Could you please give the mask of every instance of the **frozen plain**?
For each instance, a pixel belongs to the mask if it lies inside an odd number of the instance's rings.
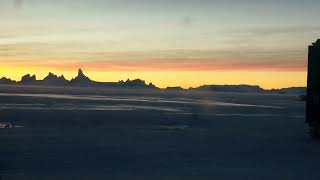
[[[318,163],[320,159],[320,143],[311,139],[306,133],[305,116],[305,105],[296,95],[272,94],[197,92],[189,92],[175,91],[171,92],[157,91],[148,92],[132,90],[95,90],[71,89],[67,90],[49,89],[36,90],[0,87],[0,121],[12,122],[20,128],[0,129],[0,172],[3,180],[18,179],[154,179],[297,179],[320,179],[320,174],[318,170]]]

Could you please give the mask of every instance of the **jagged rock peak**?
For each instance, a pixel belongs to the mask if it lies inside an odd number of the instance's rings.
[[[34,75],[31,76],[30,74],[28,74],[24,75],[21,79],[21,82],[29,82],[36,81],[36,76]]]
[[[79,68],[78,73],[78,75],[70,81],[72,82],[70,83],[83,84],[90,83],[92,82],[90,78],[85,75],[84,74],[81,68]]]
[[[66,80],[63,74],[60,76],[59,75],[59,79]]]
[[[89,80],[90,80],[89,77],[86,76],[83,72],[81,68],[79,68],[77,77],[75,79]]]
[[[47,76],[47,77],[51,77],[54,78],[52,77],[57,78],[57,75],[54,74],[50,72],[49,73]]]
[[[54,74],[50,72],[49,73],[43,80],[49,82],[63,82],[67,81],[63,75],[59,76]]]
[[[3,77],[0,79],[0,83],[3,84],[9,84],[17,82],[15,81],[10,79],[10,78]]]
[[[79,68],[78,72],[78,76],[81,77],[85,76],[81,68]]]
[[[49,72],[47,76],[42,80],[47,81],[52,81],[58,79],[58,76],[50,72]]]

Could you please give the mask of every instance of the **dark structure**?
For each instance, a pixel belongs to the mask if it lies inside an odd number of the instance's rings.
[[[308,69],[307,90],[306,112],[306,122],[308,123],[311,136],[313,137],[320,138],[320,39],[318,39],[313,45],[309,46],[308,61]]]

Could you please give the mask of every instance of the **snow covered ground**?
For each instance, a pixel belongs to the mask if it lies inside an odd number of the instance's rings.
[[[47,94],[49,93],[25,94],[18,92],[13,94],[9,91],[0,93],[0,121],[11,122],[24,128],[16,128],[0,129],[0,172],[3,180],[18,179],[159,179],[277,179],[320,179],[318,164],[320,160],[320,143],[309,138],[307,134],[304,115],[305,105],[296,95],[270,94],[172,92],[130,93],[131,91],[94,94]]]

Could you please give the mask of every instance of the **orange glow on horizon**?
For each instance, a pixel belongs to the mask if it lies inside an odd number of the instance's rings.
[[[139,78],[144,80],[148,83],[151,82],[158,87],[163,88],[170,86],[180,86],[184,88],[197,87],[202,85],[221,84],[230,84],[235,85],[239,84],[258,85],[266,89],[290,87],[297,87],[306,86],[306,71],[286,71],[264,70],[254,71],[253,69],[249,71],[233,70],[235,71],[227,70],[212,71],[206,70],[207,71],[189,70],[180,71],[174,70],[163,70],[151,71],[145,70],[135,71],[121,70],[123,71],[97,70],[94,68],[88,68],[83,66],[79,66],[83,68],[85,74],[93,80],[103,82],[115,82],[120,80],[133,79]],[[69,68],[49,67],[38,67],[32,66],[28,67],[24,66],[2,66],[0,68],[0,77],[7,77],[16,80],[20,80],[23,75],[28,74],[36,74],[37,79],[43,79],[50,71],[58,75],[64,74],[65,77],[70,80],[71,78],[76,76],[77,72],[77,68],[75,66],[73,69]]]
[[[42,63],[41,62],[29,61],[25,63],[18,61],[12,61],[2,62],[2,67],[18,67],[21,69],[40,69],[55,69],[63,71],[73,71],[80,67],[93,71],[139,71],[209,71],[260,71],[291,72],[299,72],[306,71],[306,61],[297,61],[293,63],[291,61],[283,62],[275,62],[273,63],[261,61],[255,62],[239,62],[228,59],[225,59],[217,61],[213,61],[213,63],[211,59],[202,59],[204,58],[196,59],[174,59],[170,58],[168,59],[151,59],[147,60],[127,61],[79,61],[65,60],[64,59],[65,63],[51,61],[47,60]]]

